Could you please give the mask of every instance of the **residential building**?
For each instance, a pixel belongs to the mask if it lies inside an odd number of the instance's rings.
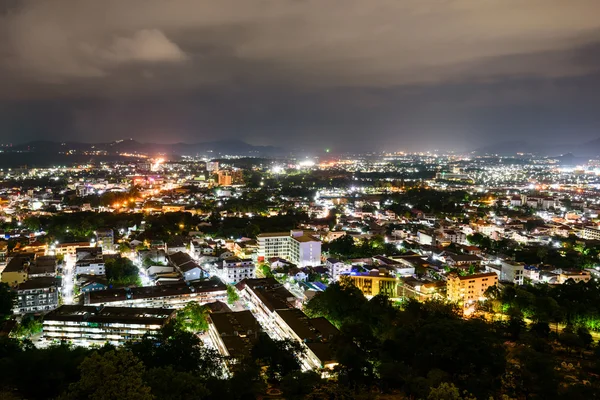
[[[396,259],[390,258],[383,256],[373,256],[372,259],[375,265],[385,267],[392,275],[399,276],[412,276],[415,272],[415,268],[414,266]]]
[[[435,235],[419,230],[417,233],[418,240],[420,244],[425,245],[434,245],[435,243]]]
[[[30,266],[28,272],[28,278],[47,277],[57,277],[57,260],[55,256],[39,256],[35,258],[35,260]]]
[[[257,237],[258,245],[258,250],[257,255],[260,262],[267,260],[273,257],[281,257],[301,268],[308,266],[316,266],[321,264],[321,244],[320,240],[301,230],[292,230],[289,234],[284,232],[259,234]]]
[[[271,329],[275,329],[274,322],[276,310],[293,308],[300,305],[300,301],[281,284],[273,278],[262,278],[258,279],[246,279],[239,282],[236,286],[240,294],[240,298],[245,301],[249,308],[266,331]]]
[[[366,273],[354,274],[348,275],[352,283],[361,290],[364,295],[369,297],[378,295],[379,294],[385,295],[392,298],[398,297],[398,292],[397,288],[398,284],[398,278],[390,274],[388,270],[384,268],[374,269]]]
[[[255,279],[255,266],[251,259],[241,259],[237,257],[231,257],[226,259],[222,260],[222,264],[217,266],[216,271],[216,275],[224,282],[228,284],[235,284],[244,279]]]
[[[507,282],[512,282],[518,285],[522,285],[523,284],[525,264],[523,263],[501,261],[501,268],[500,281]]]
[[[447,297],[449,301],[458,303],[465,306],[477,301],[483,300],[485,291],[498,283],[498,275],[493,272],[484,273],[462,276],[455,273],[449,275],[447,282]]]
[[[79,275],[77,279],[79,283],[81,293],[88,293],[88,292],[104,290],[108,289],[108,282],[104,277],[96,275]]]
[[[443,230],[440,238],[440,242],[444,244],[454,243],[458,244],[462,244],[466,243],[466,234],[458,230],[452,229]]]
[[[209,327],[208,334],[214,346],[225,359],[229,369],[240,359],[251,354],[252,348],[257,341],[261,330],[260,325],[249,310],[237,312],[222,312],[210,313],[208,316]]]
[[[399,297],[412,298],[423,301],[442,297],[442,293],[447,285],[442,281],[428,281],[419,279],[412,277],[404,277],[400,279],[398,287]]]
[[[14,314],[20,314],[44,312],[55,309],[58,305],[59,281],[56,277],[39,277],[30,279],[18,285],[16,289],[17,297],[17,301],[14,310]]]
[[[169,283],[161,285],[130,288],[109,289],[85,293],[84,300],[84,305],[99,305],[131,307],[149,307],[180,308],[185,306],[188,302],[193,301],[203,304],[227,299],[226,285],[217,280],[207,280],[205,281]]]
[[[523,276],[533,282],[538,282],[540,279],[540,271],[537,267],[531,266],[525,266],[524,269]]]
[[[232,179],[233,179],[230,171],[224,170],[222,170],[218,172],[218,185],[221,186],[231,186],[233,181]]]
[[[575,283],[582,282],[588,282],[591,278],[590,272],[586,271],[580,271],[576,270],[570,271],[564,270],[557,277],[557,284],[563,284],[570,280],[571,280]]]
[[[24,282],[28,279],[28,270],[31,264],[34,259],[34,254],[19,254],[14,257],[10,258],[6,266],[2,272],[1,281],[8,284],[12,287],[15,287]]]
[[[112,229],[99,229],[96,232],[97,245],[101,247],[103,252],[114,252],[114,233]]]
[[[352,270],[352,265],[344,263],[338,259],[334,258],[327,258],[325,265],[329,269],[329,274],[333,281],[337,281],[341,275],[345,275],[349,274]]]
[[[582,228],[581,232],[581,236],[583,239],[590,240],[600,240],[600,229],[593,227],[587,226]]]
[[[54,251],[56,255],[60,255],[67,256],[65,255],[75,256],[76,254],[76,250],[83,247],[90,247],[90,242],[76,242],[74,243],[67,243],[59,244],[56,246]]]
[[[8,250],[8,243],[4,241],[0,241],[0,267],[2,267],[6,265]],[[2,272],[1,269],[0,272]]]
[[[279,337],[298,342],[303,347],[305,351],[300,360],[306,369],[321,370],[327,370],[332,369],[338,364],[335,359],[330,343],[335,336],[339,334],[339,330],[326,319],[322,317],[316,318],[309,318],[300,309],[291,308],[289,309],[280,309],[275,311],[275,327]]]
[[[43,325],[43,338],[48,341],[68,341],[78,345],[87,346],[92,344],[101,345],[107,342],[116,345],[120,345],[126,342],[141,340],[146,335],[156,335],[168,321],[174,317],[176,310],[160,308],[99,307],[75,305],[62,305],[44,316]]]
[[[75,275],[82,275],[80,274],[89,275],[105,275],[105,260],[101,257],[90,259],[85,259],[76,261],[75,266]]]
[[[172,236],[166,243],[166,250],[167,254],[173,254],[179,252],[185,252],[187,251],[186,244],[182,237],[180,236]]]
[[[198,280],[204,278],[208,275],[205,270],[198,265],[192,258],[189,254],[180,251],[175,253],[174,253],[167,256],[170,263],[172,265],[180,272],[183,277],[185,281],[193,281]]]

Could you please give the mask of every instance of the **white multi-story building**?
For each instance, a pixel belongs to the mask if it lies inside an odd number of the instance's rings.
[[[524,277],[524,264],[520,263],[512,262],[514,263],[501,262],[501,268],[500,281],[513,282],[518,285],[522,285]]]
[[[257,236],[258,246],[258,260],[263,261],[275,257],[279,257],[285,259],[301,268],[308,266],[318,266],[321,262],[321,241],[301,230],[293,230],[289,233],[285,232],[260,234]]]
[[[221,266],[216,267],[216,275],[224,282],[228,284],[235,284],[244,279],[255,279],[255,266],[251,259],[241,259],[237,257],[232,257],[223,260]]]
[[[327,258],[326,263],[326,267],[328,268],[330,275],[334,281],[337,281],[341,275],[350,273],[352,269],[352,265],[345,263],[335,258]]]
[[[75,275],[83,275],[81,274],[90,275],[105,275],[105,264],[104,259],[100,257],[95,259],[86,259],[76,262],[75,269]]]

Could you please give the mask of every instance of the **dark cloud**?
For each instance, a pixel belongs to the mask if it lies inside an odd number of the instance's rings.
[[[594,0],[227,0],[82,0],[24,1],[0,1],[0,62],[0,133],[11,141],[47,137],[94,140],[127,137],[156,141],[209,140],[219,137],[236,137],[260,143],[306,147],[335,146],[349,148],[392,146],[411,148],[462,147],[513,137],[548,135],[557,140],[577,126],[576,137],[589,138],[598,135],[598,118],[591,108],[600,106],[589,88],[597,88],[600,1]]]

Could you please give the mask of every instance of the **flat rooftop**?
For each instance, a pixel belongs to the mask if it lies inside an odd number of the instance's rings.
[[[172,309],[156,308],[107,307],[101,307],[74,305],[63,305],[44,316],[44,321],[62,321],[77,322],[100,323],[121,323],[132,324],[155,325],[162,325],[177,311]]]
[[[86,304],[102,304],[127,300],[148,299],[166,297],[172,297],[186,295],[190,295],[194,293],[206,293],[211,292],[226,291],[226,285],[219,281],[210,280],[188,283],[183,282],[171,284],[133,288],[129,288],[109,289],[87,293],[85,300]]]
[[[52,287],[57,287],[59,284],[59,279],[52,277],[40,277],[38,278],[32,278],[18,285],[18,290],[25,290],[40,289]]]

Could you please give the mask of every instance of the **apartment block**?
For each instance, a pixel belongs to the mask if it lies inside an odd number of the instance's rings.
[[[285,232],[260,234],[257,236],[258,246],[257,256],[259,261],[263,261],[275,257],[283,258],[301,268],[320,265],[321,261],[321,241],[307,233],[301,230],[293,230],[289,233]]]
[[[463,276],[456,274],[449,274],[447,282],[447,297],[449,301],[458,303],[464,306],[483,299],[485,291],[498,283],[498,275],[492,272]]]

